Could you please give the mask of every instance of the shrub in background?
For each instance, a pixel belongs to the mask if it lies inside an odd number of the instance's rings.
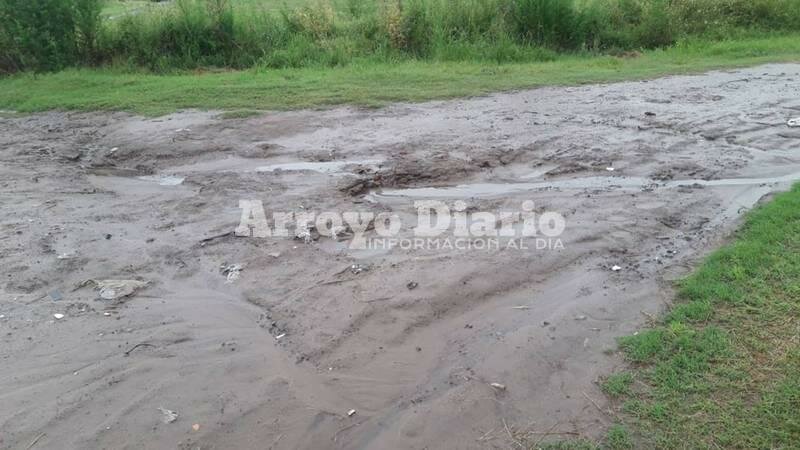
[[[78,53],[84,62],[92,64],[96,62],[98,57],[97,50],[97,43],[101,29],[101,15],[103,4],[103,0],[73,0],[73,17],[75,28],[75,43]]]
[[[800,0],[310,0],[305,6],[276,10],[264,8],[261,2],[240,0],[179,0],[141,12],[109,18],[100,15],[102,0],[0,0],[0,74],[26,70],[56,70],[70,65],[113,64],[159,71],[215,66],[229,68],[261,67],[266,68],[343,65],[361,59],[392,61],[407,58],[442,60],[537,61],[556,57],[557,52],[584,51],[613,53],[672,45],[683,37],[725,38],[751,32],[800,31]]]
[[[511,17],[517,35],[522,41],[526,42],[566,49],[575,47],[576,43],[581,40],[581,36],[576,36],[577,13],[575,7],[575,2],[571,0],[513,0],[511,6]]]
[[[2,71],[9,72],[25,69],[36,70],[54,70],[76,63],[76,42],[75,17],[72,0],[1,0],[0,5],[0,36]]]

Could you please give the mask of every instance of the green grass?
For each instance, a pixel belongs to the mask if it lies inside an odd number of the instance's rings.
[[[800,183],[790,191],[779,195],[771,202],[749,213],[742,228],[735,234],[733,242],[709,256],[693,274],[679,284],[678,299],[658,325],[620,340],[620,346],[630,364],[629,370],[608,376],[600,385],[617,408],[616,417],[623,423],[612,426],[601,443],[584,440],[559,441],[538,446],[550,450],[627,449],[634,448],[677,449],[716,449],[725,448],[800,449]]]
[[[340,104],[375,106],[398,101],[418,101],[484,94],[489,92],[549,85],[568,85],[650,78],[670,74],[693,73],[716,68],[729,68],[769,62],[800,61],[800,35],[749,38],[720,42],[694,41],[666,49],[643,52],[640,57],[626,58],[606,56],[562,56],[551,62],[511,64],[495,64],[483,62],[441,62],[403,61],[392,63],[365,60],[339,68],[319,67],[293,69],[179,73],[167,75],[123,72],[106,69],[71,69],[56,73],[39,75],[21,74],[0,79],[0,109],[31,112],[55,109],[70,110],[124,110],[151,116],[160,115],[187,108],[231,110],[275,110],[319,107]]]
[[[621,372],[623,373],[618,373],[608,376],[603,382],[601,387],[606,394],[612,397],[618,397],[630,393],[630,386],[633,381],[633,375],[627,372]]]
[[[644,448],[800,448],[800,184],[789,192],[778,195],[772,202],[750,213],[733,243],[712,254],[695,273],[679,284],[679,300],[658,326],[620,340],[620,346],[632,365],[631,371],[610,376],[603,387],[617,400],[621,415]]]
[[[3,0],[0,4],[0,75],[53,72],[68,68],[108,68],[164,74],[179,70],[202,70],[212,68],[234,70],[255,69],[338,68],[358,64],[393,64],[417,59],[435,63],[466,62],[477,64],[507,63],[528,64],[583,54],[633,54],[644,49],[669,48],[687,39],[714,41],[742,40],[760,33],[793,34],[800,33],[800,11],[797,0],[175,0],[168,2],[145,2],[138,0]]]

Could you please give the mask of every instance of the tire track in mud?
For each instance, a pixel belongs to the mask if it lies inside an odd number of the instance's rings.
[[[595,380],[622,362],[613,353],[615,337],[631,333],[670,300],[670,283],[723,240],[744,212],[772,193],[787,188],[800,174],[800,136],[785,121],[800,114],[800,66],[789,64],[629,83],[520,91],[471,99],[396,106],[368,111],[351,108],[277,113],[225,121],[212,112],[185,112],[150,120],[121,113],[49,113],[0,120],[0,255],[4,268],[0,282],[0,447],[23,448],[38,437],[37,448],[231,448],[508,448],[511,437],[546,432],[597,437],[611,420],[597,410],[605,406]],[[469,212],[518,210],[524,200],[533,200],[538,211],[556,211],[567,217],[562,249],[497,251],[349,249],[346,241],[236,238],[229,234],[239,224],[239,199],[262,199],[266,211],[361,211],[396,213],[407,225],[416,222],[414,199],[464,200]],[[121,303],[102,302],[83,280],[113,278],[147,280],[151,286]],[[227,284],[223,267],[240,264],[239,278]],[[162,423],[158,407],[179,412],[175,423]],[[399,238],[413,237],[413,229],[403,228]],[[127,357],[125,350],[146,342]]]

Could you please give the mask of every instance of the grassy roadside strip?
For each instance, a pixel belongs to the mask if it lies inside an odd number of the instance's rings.
[[[636,442],[643,448],[800,448],[800,187],[799,183],[789,192],[778,195],[773,201],[751,212],[732,243],[709,256],[696,272],[680,283],[677,302],[660,323],[651,328],[620,340],[620,347],[632,366],[631,370],[610,375],[603,383],[603,389],[614,401],[624,422],[612,430],[618,438],[608,447],[625,448]]]
[[[563,56],[552,62],[513,64],[495,64],[484,62],[429,62],[413,61],[386,63],[367,60],[338,68],[325,67],[294,69],[233,71],[160,75],[114,71],[110,69],[73,69],[42,75],[23,74],[0,79],[0,110],[31,112],[56,109],[65,110],[123,110],[150,116],[161,115],[187,108],[233,110],[268,110],[309,108],[341,104],[376,106],[398,101],[420,101],[486,94],[490,92],[550,85],[566,85],[644,79],[673,74],[695,73],[720,68],[731,68],[771,62],[800,62],[800,34],[746,38],[720,42],[689,41],[663,50],[647,51],[636,57],[626,58],[606,56]]]
[[[800,448],[800,182],[791,191],[777,195],[774,200],[749,213],[744,224],[734,236],[733,242],[709,256],[695,272],[679,284],[677,300],[669,312],[652,327],[620,340],[620,348],[630,364],[629,370],[608,375],[601,386],[611,399],[620,422],[612,427],[601,444],[585,440],[560,441],[529,447],[550,450],[647,449]]]

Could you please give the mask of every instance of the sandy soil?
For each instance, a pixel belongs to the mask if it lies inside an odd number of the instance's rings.
[[[5,448],[396,448],[510,448],[525,433],[533,441],[579,436],[598,437],[610,420],[596,380],[624,363],[614,352],[616,337],[634,332],[669,301],[671,281],[687,272],[697,259],[722,242],[746,210],[800,176],[800,129],[787,127],[787,119],[800,116],[800,65],[771,65],[752,69],[598,86],[538,89],[464,100],[387,107],[377,110],[341,109],[279,113],[228,121],[206,112],[186,112],[152,120],[121,113],[52,113],[0,120],[0,261],[0,447]],[[235,238],[240,199],[261,199],[267,211],[390,211],[413,223],[414,199],[465,200],[471,210],[518,210],[523,199],[567,216],[562,250],[350,250],[345,243],[323,238],[307,243],[287,238]],[[150,284],[122,301],[103,300],[86,280],[138,279]],[[229,283],[219,267],[233,263],[243,266],[240,278]],[[176,421],[164,424],[160,407],[179,413]],[[177,186],[161,176],[184,177]]]

